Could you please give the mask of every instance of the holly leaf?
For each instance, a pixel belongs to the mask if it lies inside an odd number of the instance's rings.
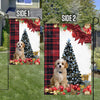
[[[61,95],[61,92],[56,93],[59,95]]]
[[[67,94],[68,93],[67,90],[62,91],[65,92]]]
[[[63,30],[67,30],[67,26],[66,25],[63,29]]]
[[[67,90],[62,91],[66,93],[66,95],[70,95],[71,93],[72,92],[67,92]]]

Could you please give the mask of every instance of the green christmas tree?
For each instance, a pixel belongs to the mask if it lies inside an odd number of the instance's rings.
[[[77,84],[81,84],[82,83],[80,71],[79,71],[77,62],[76,61],[76,60],[72,46],[70,42],[70,39],[67,43],[66,48],[65,46],[64,52],[62,58],[66,60],[68,62],[67,75],[68,83],[71,84],[75,84],[73,85]]]
[[[24,52],[26,58],[33,58],[34,57],[33,53],[29,39],[27,34],[26,30],[25,30],[22,36],[21,42],[22,41],[23,41],[25,45]]]

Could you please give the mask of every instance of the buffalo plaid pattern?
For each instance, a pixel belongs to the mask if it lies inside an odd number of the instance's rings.
[[[13,59],[13,55],[15,52],[16,44],[19,40],[19,21],[16,21],[16,19],[9,19],[10,29],[10,59]]]
[[[45,61],[44,66],[45,64],[45,70],[44,68],[45,72],[44,75],[45,73],[45,77],[44,82],[45,80],[44,85],[46,86],[50,85],[50,80],[53,74],[54,64],[54,63],[59,57],[59,27],[57,26],[58,27],[54,27],[54,24],[46,24],[45,27],[44,32],[46,33],[44,34],[45,40],[45,44],[44,51]]]

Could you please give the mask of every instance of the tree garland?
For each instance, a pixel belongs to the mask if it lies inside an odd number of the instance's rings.
[[[16,18],[16,22],[17,21],[27,24],[27,26],[29,29],[30,30],[32,31],[30,32],[39,31],[40,31],[40,19],[38,18],[34,20],[30,19],[21,19],[17,20]]]

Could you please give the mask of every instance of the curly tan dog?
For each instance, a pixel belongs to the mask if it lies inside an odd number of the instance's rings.
[[[67,87],[67,73],[66,68],[68,68],[68,65],[66,61],[62,59],[58,59],[55,63],[55,67],[54,71],[53,76],[50,81],[51,85],[51,86],[55,86],[55,87],[59,88],[60,84],[61,85],[65,88]]]
[[[16,48],[15,52],[13,56],[14,56],[14,59],[20,59],[24,60],[25,59],[24,50],[25,44],[21,41],[19,41],[18,43],[17,41]]]

